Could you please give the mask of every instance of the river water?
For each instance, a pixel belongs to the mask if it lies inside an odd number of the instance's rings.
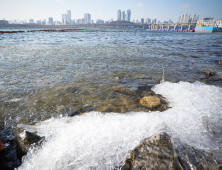
[[[222,34],[191,33],[185,32],[148,32],[144,30],[129,30],[129,32],[110,32],[105,32],[32,32],[9,34],[0,34],[0,126],[10,124],[14,130],[18,123],[32,125],[38,124],[46,129],[46,123],[55,128],[42,133],[47,137],[48,131],[58,143],[62,143],[61,147],[66,153],[55,152],[48,155],[46,153],[55,146],[49,137],[48,141],[36,154],[30,151],[28,159],[24,159],[22,169],[56,169],[60,167],[67,169],[85,169],[89,168],[106,169],[112,168],[122,163],[129,150],[138,145],[140,140],[153,134],[158,126],[163,123],[168,125],[176,137],[183,138],[188,137],[183,141],[189,144],[206,150],[219,148],[218,140],[222,138],[217,136],[217,140],[212,140],[200,124],[204,116],[221,118],[221,110],[222,66],[216,62],[222,58]],[[124,99],[111,90],[115,86],[122,86],[135,91],[142,88],[152,88],[157,93],[163,95],[173,108],[163,112],[155,113],[140,107],[132,97],[126,95]],[[91,106],[96,106],[95,112],[80,116],[66,117],[68,113]],[[50,167],[51,160],[40,165],[42,155],[49,158],[53,155],[58,155],[58,162]],[[69,161],[60,162],[62,155],[70,156],[69,150],[78,153]],[[204,71],[211,71],[216,74],[212,76],[204,75]],[[109,141],[102,143],[101,147],[95,148],[100,140]],[[186,110],[186,114],[178,115],[179,109]],[[58,138],[68,139],[57,141],[56,134],[62,134]],[[104,154],[99,151],[102,150],[107,153],[104,159],[100,159]],[[65,127],[60,133],[57,127]],[[76,148],[66,145],[71,142]],[[165,83],[160,83],[163,79],[163,68]],[[65,124],[70,120],[74,120],[69,125]],[[198,134],[202,134],[202,138],[197,138]],[[80,143],[81,138],[87,142]],[[91,140],[92,146],[86,141]],[[84,156],[88,159],[79,159]],[[89,150],[83,150],[87,146]],[[92,153],[98,151],[98,155]],[[194,99],[189,101],[183,99]],[[87,130],[85,123],[89,126]],[[182,130],[175,130],[181,127]],[[48,147],[48,151],[43,150]],[[125,137],[120,138],[121,134]]]

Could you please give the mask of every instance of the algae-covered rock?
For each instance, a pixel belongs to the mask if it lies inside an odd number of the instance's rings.
[[[130,153],[130,158],[128,158],[125,162],[124,167],[123,165],[122,170],[137,170],[144,169],[142,170],[154,169],[158,169],[173,170],[174,168],[174,153],[173,148],[170,137],[167,133],[163,132],[162,133],[155,135],[151,136],[150,138],[146,139],[137,147]]]
[[[134,90],[126,88],[127,87],[121,86],[113,86],[111,89],[111,90],[116,91],[120,93],[131,95],[137,95],[137,94]]]
[[[146,96],[144,97],[140,100],[140,104],[143,106],[150,108],[153,108],[159,106],[161,102],[159,98],[155,96]]]

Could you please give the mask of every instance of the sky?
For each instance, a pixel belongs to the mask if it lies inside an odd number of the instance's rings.
[[[216,20],[222,20],[222,0],[188,0],[184,1],[180,0],[0,0],[0,20],[4,19],[7,20],[15,20],[27,21],[30,19],[34,19],[34,21],[46,19],[48,21],[48,17],[53,17],[54,21],[62,21],[62,14],[66,14],[67,10],[71,10],[71,19],[80,19],[84,17],[84,13],[91,13],[91,18],[94,22],[98,19],[106,20],[117,19],[117,12],[119,9],[126,12],[129,8],[131,11],[131,20],[141,20],[141,18],[149,18],[153,19],[155,18],[159,21],[166,21],[170,19],[177,22],[180,15],[190,13],[192,18],[195,13],[200,13],[200,19],[207,17],[212,17]]]

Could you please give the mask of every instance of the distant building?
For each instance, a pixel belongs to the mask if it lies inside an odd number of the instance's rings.
[[[82,24],[82,19],[77,19],[76,22],[76,24]]]
[[[110,20],[104,22],[107,24],[111,23],[110,22]]]
[[[71,24],[75,24],[75,19],[73,19],[72,21],[71,19]]]
[[[126,21],[130,21],[131,17],[131,13],[130,9],[128,9],[126,15]]]
[[[36,22],[37,24],[41,24],[43,22],[41,20],[37,20]]]
[[[0,24],[9,24],[9,22],[5,20],[0,20]]]
[[[197,22],[199,18],[199,14],[197,14],[199,13],[195,14],[193,18],[193,22],[196,23]]]
[[[154,24],[158,23],[157,22],[157,19],[153,19],[152,22]]]
[[[71,24],[71,10],[67,10],[67,23],[70,24]]]
[[[118,10],[117,13],[117,20],[120,21],[121,19],[121,10]]]
[[[121,20],[124,21],[125,21],[125,11],[122,11]]]
[[[150,18],[146,18],[146,24],[147,24],[151,23],[151,19]]]
[[[59,21],[54,21],[54,25],[60,25],[63,24]]]
[[[53,18],[49,17],[51,18],[48,18],[48,24],[51,25],[53,24]]]
[[[93,24],[94,24],[94,20],[91,20],[90,23]]]
[[[87,13],[85,13],[84,16],[85,24],[89,24],[91,20],[91,14]]]
[[[62,24],[65,25],[67,24],[67,14],[62,14]]]
[[[46,20],[45,19],[41,21],[41,25],[46,25]]]
[[[111,22],[113,22],[113,18],[111,18]]]
[[[207,18],[203,18],[203,22],[213,22],[213,18],[209,17],[205,17]]]
[[[169,18],[169,23],[173,23],[174,22],[170,19]]]
[[[141,18],[141,22],[143,25],[144,21],[144,18]]]
[[[97,19],[96,24],[104,24],[104,21],[100,19]]]
[[[35,20],[31,19],[30,18],[29,23],[34,23],[34,21]]]
[[[82,18],[82,24],[85,24],[85,20],[86,19]]]

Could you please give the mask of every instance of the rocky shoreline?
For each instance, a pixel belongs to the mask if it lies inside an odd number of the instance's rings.
[[[141,141],[140,145],[133,150],[129,152],[129,155],[123,165],[119,165],[123,170],[142,169],[176,169],[181,170],[200,169],[207,170],[222,169],[221,148],[217,151],[208,152],[194,148],[194,147],[181,143],[181,145],[174,145],[174,139],[172,139],[169,131],[165,130]],[[105,104],[101,102],[105,99],[101,98],[100,102],[91,100],[86,104],[72,110],[69,110],[67,116],[72,117],[77,115],[86,114],[91,111],[97,111],[105,113],[108,112],[114,112],[123,113],[131,111],[164,111],[169,108],[168,104],[164,97],[156,94],[152,91],[150,86],[146,86],[142,85],[137,87],[134,89],[126,87],[121,81],[121,77],[113,77],[112,79],[115,83],[109,88],[109,92],[106,96],[105,100]],[[38,136],[34,128],[30,125],[25,125],[19,124],[17,127],[17,133],[15,137],[11,135],[9,126],[3,126],[0,130],[0,159],[1,157],[0,169],[13,169],[21,165],[21,160],[22,156],[26,155],[29,148],[36,145],[37,146],[44,142],[44,136]],[[203,123],[204,127],[211,133],[219,133],[214,131],[215,125],[222,129],[220,125],[212,124],[210,119],[206,117]],[[81,90],[80,88],[72,87],[67,87],[62,90],[69,95],[72,95]],[[212,79],[216,77],[216,73],[212,71],[206,70],[204,73],[207,79]],[[64,106],[61,105],[56,108],[56,112],[61,112],[66,111]],[[42,105],[42,102],[38,103]],[[218,61],[219,65],[220,61]]]

